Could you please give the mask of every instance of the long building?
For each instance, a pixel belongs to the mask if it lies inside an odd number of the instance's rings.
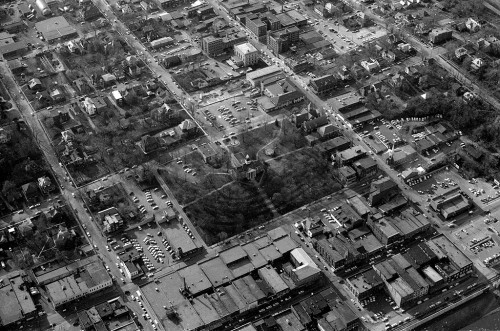
[[[70,275],[52,282],[45,285],[47,294],[55,308],[91,294],[101,291],[112,286],[112,279],[101,261],[95,261],[80,268],[74,273]]]
[[[152,310],[149,314],[158,316],[166,330],[199,330],[219,326],[240,314],[257,308],[262,304],[279,298],[305,284],[316,284],[322,275],[320,270],[301,248],[292,240],[282,228],[277,228],[266,235],[243,245],[238,245],[221,251],[215,256],[178,270],[173,270],[155,281],[141,287],[139,293],[149,304]],[[283,265],[283,274],[278,273],[276,265]]]
[[[30,294],[28,284],[24,284],[27,277],[25,273],[21,271],[16,271],[2,276],[0,283],[0,329],[24,322],[33,319],[36,315],[37,310]]]

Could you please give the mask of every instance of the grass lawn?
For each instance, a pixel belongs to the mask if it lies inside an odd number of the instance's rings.
[[[264,190],[272,201],[278,211],[283,214],[341,189],[341,185],[332,176],[330,167],[327,161],[315,150],[310,148],[306,148],[277,159],[268,161],[269,167],[262,185]]]
[[[224,237],[230,237],[264,222],[272,218],[271,212],[253,184],[242,182],[236,182],[226,186],[212,194],[208,195],[185,208],[186,213],[194,223],[200,231],[206,242],[210,245],[224,239]]]

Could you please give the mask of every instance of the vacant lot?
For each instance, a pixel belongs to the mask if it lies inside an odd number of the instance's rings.
[[[268,161],[270,166],[263,182],[263,188],[271,200],[278,211],[282,214],[302,206],[341,189],[341,186],[332,176],[328,162],[314,149],[307,148],[287,155],[283,157]]]
[[[226,238],[242,232],[266,221],[272,218],[272,214],[264,200],[259,194],[256,187],[252,183],[236,182],[222,188],[212,194],[208,195],[186,208],[186,213],[194,223],[203,235],[205,241],[210,245]]]

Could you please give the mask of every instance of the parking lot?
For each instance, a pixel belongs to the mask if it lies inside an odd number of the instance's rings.
[[[498,187],[486,182],[482,179],[475,179],[467,180],[451,169],[448,171],[443,171],[436,173],[429,179],[413,186],[412,189],[428,194],[430,191],[434,195],[439,193],[441,189],[441,185],[449,180],[459,186],[462,191],[470,197],[475,204],[484,210],[489,210],[500,204],[500,195]]]
[[[268,115],[258,108],[256,100],[250,98],[249,94],[242,94],[244,95],[235,96],[212,103],[206,107],[199,110],[200,116],[204,116],[203,120],[209,124],[212,123],[222,131],[238,130],[243,128],[246,129],[250,129],[264,117],[269,120]]]

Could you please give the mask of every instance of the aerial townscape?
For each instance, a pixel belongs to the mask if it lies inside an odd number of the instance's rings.
[[[5,0],[0,3],[0,331],[269,331],[500,330],[500,22],[500,0]]]

